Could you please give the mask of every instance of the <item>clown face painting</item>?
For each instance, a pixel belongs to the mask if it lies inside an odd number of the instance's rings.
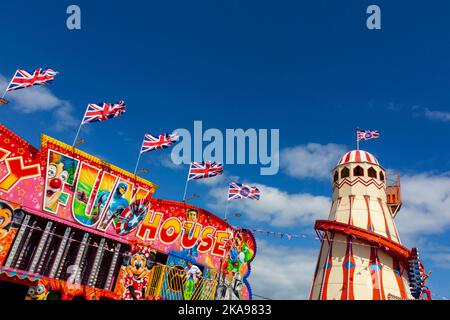
[[[70,184],[73,179],[74,171],[78,162],[68,158],[55,152],[50,152],[48,161],[46,177],[46,185],[44,199],[45,210],[56,213],[59,205],[65,205],[67,202],[67,196],[64,192],[65,184]]]
[[[60,198],[61,197],[64,185],[68,178],[68,172],[64,168],[64,163],[51,163],[47,170],[47,185],[45,197],[46,197],[45,202],[46,207],[52,211],[56,211],[58,203],[62,202]]]

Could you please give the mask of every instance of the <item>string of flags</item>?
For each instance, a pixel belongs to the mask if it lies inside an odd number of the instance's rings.
[[[285,232],[277,232],[269,230],[255,229],[251,229],[252,234],[258,234],[265,235],[268,237],[272,236],[274,237],[278,237],[282,239],[286,239],[288,240],[301,238],[305,239],[308,238],[316,240],[320,240],[320,238],[316,236],[314,237],[310,236],[306,234],[293,234]],[[240,227],[235,227],[238,228]]]

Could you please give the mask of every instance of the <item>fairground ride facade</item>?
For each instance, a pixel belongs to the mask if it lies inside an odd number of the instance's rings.
[[[355,150],[347,153],[341,158],[332,172],[333,186],[333,197],[328,219],[315,221],[315,229],[322,242],[309,298],[315,300],[386,300],[431,299],[431,293],[425,285],[427,275],[419,258],[417,248],[408,249],[402,245],[394,220],[402,205],[400,178],[397,174],[392,182],[388,182],[385,170],[373,155],[363,150]]]
[[[45,135],[41,135],[41,150],[37,149],[5,127],[0,125],[0,291],[2,280],[28,287],[26,299],[34,300],[45,299],[79,299],[94,300],[105,299],[150,300],[166,299],[177,300],[252,299],[252,293],[247,279],[250,273],[250,264],[256,253],[256,241],[248,229],[236,229],[210,212],[183,202],[152,198],[157,186],[152,183],[93,156]]]

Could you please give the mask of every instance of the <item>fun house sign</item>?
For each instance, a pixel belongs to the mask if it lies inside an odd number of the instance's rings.
[[[227,223],[206,211],[183,203],[151,198],[158,186],[150,182],[45,135],[41,135],[41,151],[35,148],[3,126],[0,126],[0,198],[10,203],[12,207],[21,207],[28,212],[67,224],[89,232],[124,242],[140,242],[163,252],[194,250],[198,260],[206,265],[217,266],[226,253],[227,244],[233,236],[233,230]]]

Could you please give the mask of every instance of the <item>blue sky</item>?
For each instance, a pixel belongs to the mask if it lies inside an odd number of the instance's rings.
[[[71,144],[87,103],[125,99],[128,109],[120,119],[85,126],[80,136],[89,142],[80,148],[129,170],[133,170],[143,134],[165,132],[180,128],[193,130],[193,120],[202,120],[204,128],[255,128],[280,129],[281,169],[277,176],[259,176],[259,165],[230,165],[225,167],[227,174],[262,186],[264,194],[260,204],[236,202],[229,212],[241,211],[244,215],[234,222],[243,226],[292,233],[313,233],[313,220],[327,217],[331,186],[328,174],[341,154],[354,147],[355,127],[378,129],[381,133],[381,139],[363,143],[361,147],[377,155],[384,168],[402,173],[405,204],[397,220],[400,235],[408,246],[419,245],[426,266],[433,271],[429,286],[440,295],[450,295],[449,267],[450,249],[448,230],[450,226],[450,149],[446,148],[450,131],[450,36],[448,29],[448,1],[435,1],[431,4],[417,1],[376,1],[382,11],[382,30],[371,31],[366,28],[366,8],[372,1],[193,1],[70,1],[51,1],[0,2],[0,24],[3,30],[0,60],[0,81],[6,82],[17,68],[50,67],[60,72],[53,84],[46,88],[20,90],[6,97],[12,102],[1,109],[1,122],[37,146],[41,131]],[[273,298],[303,298],[307,296],[319,245],[315,240],[277,240],[258,235],[259,252],[254,264],[254,274],[250,281],[256,293]],[[142,176],[160,185],[156,197],[179,200],[182,196],[188,166],[175,167],[169,163],[170,150],[145,154],[140,165],[150,170]],[[191,202],[221,215],[227,187],[225,181],[215,177],[216,181],[190,184],[188,194],[196,193],[202,196]],[[72,3],[81,7],[81,30],[71,31],[66,28],[66,9]],[[270,272],[278,273],[276,281]]]

